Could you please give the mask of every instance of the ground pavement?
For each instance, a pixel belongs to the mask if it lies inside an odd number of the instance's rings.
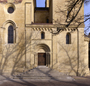
[[[9,77],[11,76],[7,77],[3,75],[0,75],[0,86],[90,86],[90,76],[86,77],[78,77],[74,76],[70,77],[72,76],[65,75],[61,73],[46,67],[38,67],[33,69],[29,71],[28,71],[25,73],[20,74],[15,77]]]
[[[90,77],[72,77],[76,80],[72,81],[64,81],[54,80],[40,79],[13,79],[2,76],[0,76],[0,86],[90,86]]]

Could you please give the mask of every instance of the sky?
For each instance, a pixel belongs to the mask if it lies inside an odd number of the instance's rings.
[[[38,7],[45,7],[45,0],[36,0],[37,6]]]
[[[90,14],[90,4],[89,2],[86,6],[84,3],[84,16],[86,14]],[[38,7],[45,7],[45,0],[36,0],[37,6]],[[85,22],[85,27],[87,27],[88,26],[90,21],[86,21],[88,22]],[[87,33],[88,34],[90,31],[87,32]]]
[[[90,14],[90,4],[89,2],[86,6],[84,3],[84,16],[86,14]],[[85,24],[85,27],[87,27],[88,27],[90,23],[89,24],[90,21],[89,20],[83,24]],[[90,33],[90,29],[89,31],[88,29],[87,34]],[[87,28],[84,28],[84,30],[85,29]]]

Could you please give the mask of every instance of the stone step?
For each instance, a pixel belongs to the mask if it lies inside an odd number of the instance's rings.
[[[61,80],[73,80],[73,78],[64,74],[57,71],[49,68],[45,66],[39,66],[35,68],[31,70],[30,70],[25,73],[20,74],[12,78],[16,79],[18,78],[21,79],[48,79]]]
[[[28,77],[15,77],[12,79],[34,79],[35,81],[35,79],[39,80],[40,79],[50,80],[54,80],[67,81],[75,81],[75,79],[71,77],[67,76],[67,77],[62,76],[64,77],[43,77],[45,76],[39,77],[30,77],[26,76]]]

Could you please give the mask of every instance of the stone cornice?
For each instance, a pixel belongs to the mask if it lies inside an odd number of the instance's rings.
[[[46,24],[40,23],[42,24],[26,24],[25,27],[30,28],[58,28],[56,27],[63,28],[78,28],[76,26],[72,26],[72,25],[68,27],[65,26],[65,24],[50,24],[44,23]]]
[[[26,25],[26,28],[29,28],[27,29],[32,28],[32,30],[37,31],[50,31],[52,33],[57,34],[62,31],[75,31],[76,29],[76,27],[72,26],[74,27],[70,27],[66,28],[65,25],[53,24],[30,24]]]

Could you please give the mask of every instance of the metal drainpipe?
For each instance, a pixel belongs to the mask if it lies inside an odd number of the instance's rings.
[[[53,33],[52,36],[52,66],[51,66],[53,69]]]
[[[25,70],[26,68],[26,27],[25,29]]]
[[[79,68],[79,30],[77,28],[77,77],[79,74],[79,70],[78,72]]]
[[[26,68],[26,2],[25,5],[24,3],[25,7],[24,10],[25,8],[24,14],[24,19],[25,17],[24,22],[25,34],[25,70]]]

